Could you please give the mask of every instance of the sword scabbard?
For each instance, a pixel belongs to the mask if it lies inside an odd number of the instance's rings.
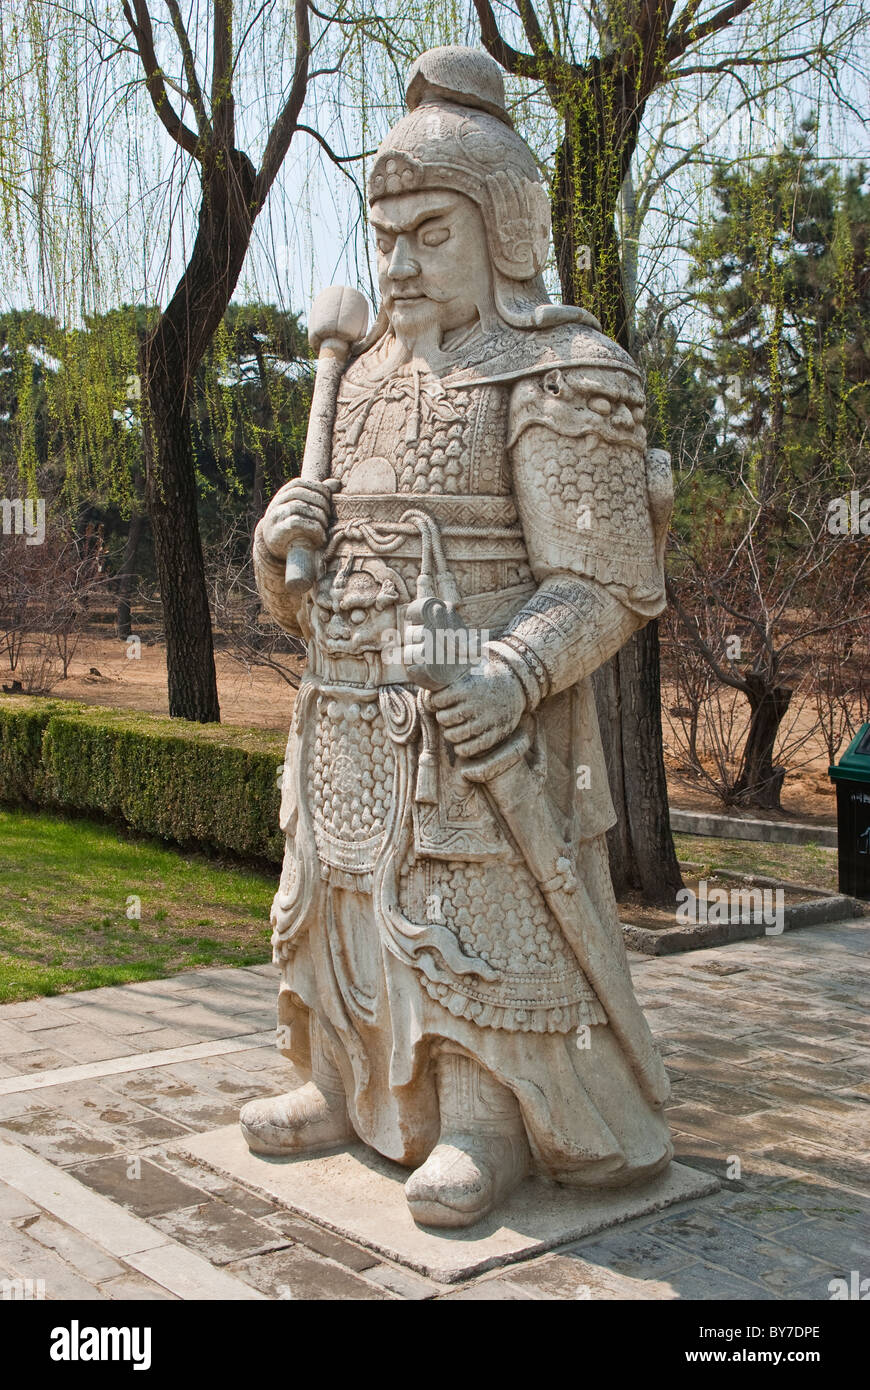
[[[525,757],[530,741],[525,732],[518,732],[487,755],[469,762],[462,771],[466,779],[483,785],[513,837],[565,937],[606,1012],[610,1025],[626,1050],[643,1091],[652,1104],[659,1106],[667,1099],[669,1087],[665,1070],[633,991],[620,942],[614,940],[598,914],[583,883],[579,882],[544,792]]]

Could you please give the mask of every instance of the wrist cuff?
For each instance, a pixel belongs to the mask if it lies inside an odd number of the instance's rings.
[[[550,678],[543,661],[523,640],[514,634],[509,634],[502,638],[487,644],[487,654],[489,658],[499,660],[510,669],[519,681],[525,693],[528,712],[533,712],[547,695],[550,688]]]

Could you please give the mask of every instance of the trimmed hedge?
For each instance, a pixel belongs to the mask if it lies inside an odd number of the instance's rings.
[[[272,732],[197,723],[53,699],[0,695],[0,801],[104,816],[137,831],[213,851],[280,863],[284,841],[278,826],[280,795],[276,780],[284,755],[284,740]]]

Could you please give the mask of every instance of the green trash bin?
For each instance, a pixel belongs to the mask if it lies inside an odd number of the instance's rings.
[[[829,767],[829,776],[836,786],[838,827],[838,875],[840,892],[857,898],[870,900],[870,723],[864,723],[838,763]]]

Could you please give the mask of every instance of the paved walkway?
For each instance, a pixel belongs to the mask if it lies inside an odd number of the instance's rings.
[[[720,1194],[621,1226],[558,1252],[481,1276],[462,1287],[439,1286],[302,1220],[185,1158],[176,1149],[183,1136],[232,1123],[248,1098],[283,1089],[288,1068],[272,1047],[276,973],[269,967],[191,972],[169,979],[0,1007],[0,1280],[8,1295],[30,1290],[52,1299],[390,1299],[828,1299],[831,1279],[870,1276],[867,1117],[870,1028],[866,1015],[870,922],[866,919],[667,958],[632,957],[636,988],[665,1055],[675,1091],[670,1114],[680,1161],[713,1171],[724,1180]]]

